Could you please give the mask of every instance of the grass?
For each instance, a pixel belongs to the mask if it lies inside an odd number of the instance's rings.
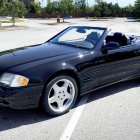
[[[28,27],[23,26],[3,26],[3,23],[13,23],[13,22],[11,18],[0,18],[0,22],[2,23],[2,27],[0,27],[0,30],[8,30],[19,29],[23,28],[21,29],[26,28]],[[15,21],[15,23],[22,22],[26,21],[24,19],[16,18]]]
[[[0,26],[0,31],[3,30],[12,30],[15,29],[13,30],[18,29],[27,29],[29,27],[23,26],[2,26],[1,28]]]
[[[12,23],[12,19],[10,18],[11,19],[5,18],[0,18],[0,22],[5,23]],[[15,22],[24,22],[26,20],[17,18],[16,17]]]

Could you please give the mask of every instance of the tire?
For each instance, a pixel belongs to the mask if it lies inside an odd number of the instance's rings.
[[[47,84],[43,93],[42,100],[42,106],[43,110],[49,114],[49,115],[58,116],[67,113],[74,105],[77,99],[78,95],[78,87],[76,82],[73,77],[68,76],[64,75],[66,76],[59,76],[53,79]]]

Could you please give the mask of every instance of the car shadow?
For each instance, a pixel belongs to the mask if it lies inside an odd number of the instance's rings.
[[[48,120],[55,118],[50,116],[49,116],[44,112],[38,109],[20,110],[16,110],[0,107],[0,132],[3,131],[19,127],[25,125],[33,124],[36,123]],[[139,84],[139,83],[133,80],[133,81],[124,82],[107,87],[90,93],[90,98],[87,103],[97,100],[111,95],[116,94],[121,91],[130,89],[138,86]],[[77,103],[74,108],[76,108],[78,104],[78,101]],[[85,94],[84,96],[86,96]]]
[[[8,108],[0,107],[0,132],[3,131],[10,129],[16,128],[22,126],[22,125],[26,125],[35,123],[40,122],[54,118],[50,116],[49,116],[44,112],[38,109],[34,109],[22,110],[16,110]]]

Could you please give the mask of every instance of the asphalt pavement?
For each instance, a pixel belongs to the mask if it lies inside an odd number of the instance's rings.
[[[38,109],[20,110],[14,110],[6,108],[0,107],[0,140],[139,140],[140,138],[140,80],[133,80],[124,82],[107,87],[91,93],[85,95],[78,100],[74,108],[68,113],[64,115],[57,117],[53,117],[49,116],[42,111]],[[14,30],[0,31],[0,51],[5,50],[12,48],[16,48],[38,43],[44,42],[57,33],[67,27],[73,25],[84,25],[95,26],[108,27],[113,29],[112,32],[118,31],[122,31],[127,34],[133,34],[140,35],[140,23],[132,20],[122,19],[118,18],[114,19],[96,21],[91,19],[71,19],[68,24],[56,26],[51,26],[46,23],[54,22],[54,20],[28,20],[24,23],[19,23],[29,27],[27,28],[18,30]]]

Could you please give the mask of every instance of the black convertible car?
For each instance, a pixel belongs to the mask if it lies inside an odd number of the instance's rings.
[[[48,113],[52,115],[60,115],[65,113],[71,109],[75,103],[77,99],[77,97],[102,87],[119,82],[140,77],[140,37],[136,36],[126,36],[125,34],[117,32],[113,34],[110,34],[110,30],[106,28],[91,27],[79,26],[71,26],[58,34],[46,42],[42,44],[6,51],[0,53],[0,106],[9,107],[15,109],[20,109],[35,108],[40,106]]]

